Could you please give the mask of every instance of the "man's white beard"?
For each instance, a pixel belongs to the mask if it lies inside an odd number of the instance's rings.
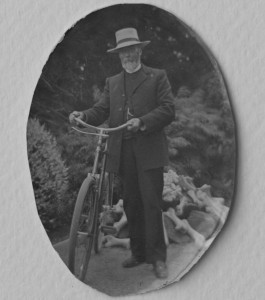
[[[126,71],[129,73],[131,73],[139,66],[140,62],[138,60],[136,61],[126,61],[122,62],[122,66],[125,70]]]

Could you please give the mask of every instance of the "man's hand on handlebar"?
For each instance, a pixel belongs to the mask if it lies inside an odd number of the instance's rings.
[[[77,118],[81,120],[84,120],[85,118],[85,116],[83,112],[73,111],[69,116],[69,120],[71,124],[75,125],[79,125],[75,120],[75,118]]]
[[[142,122],[139,118],[134,118],[132,119],[128,121],[127,120],[128,127],[126,128],[130,131],[136,132],[140,129],[141,130],[145,130],[145,127]]]

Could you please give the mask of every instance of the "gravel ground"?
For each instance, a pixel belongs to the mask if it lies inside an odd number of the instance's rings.
[[[122,296],[132,294],[137,294],[147,292],[164,287],[169,284],[179,280],[203,254],[210,244],[210,240],[203,249],[198,249],[194,243],[176,244],[170,244],[167,253],[168,257],[167,262],[169,273],[169,277],[165,280],[157,279],[154,275],[152,266],[147,264],[143,264],[134,268],[128,269],[122,268],[121,264],[123,260],[130,256],[130,251],[120,248],[102,248],[99,254],[92,253],[86,278],[85,283],[97,290],[111,296]],[[54,247],[59,254],[63,261],[67,264],[68,250],[68,240],[56,244]]]

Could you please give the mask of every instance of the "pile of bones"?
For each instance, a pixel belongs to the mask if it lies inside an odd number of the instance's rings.
[[[176,174],[173,170],[170,170],[164,174],[164,180],[163,201],[161,209],[163,210],[163,220],[165,241],[168,246],[171,243],[186,243],[193,242],[199,249],[205,245],[205,241],[212,237],[216,230],[221,227],[224,223],[228,213],[228,207],[224,205],[224,198],[211,196],[211,187],[208,185],[204,185],[199,188],[196,188],[191,177]],[[101,235],[102,247],[111,247],[118,246],[130,249],[130,243],[127,224],[127,219],[123,207],[123,201],[121,198],[113,207],[105,206],[100,217],[101,226],[112,227],[114,232]]]

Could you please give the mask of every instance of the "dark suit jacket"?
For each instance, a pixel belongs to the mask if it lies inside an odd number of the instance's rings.
[[[128,100],[132,101],[134,110],[134,117],[141,119],[147,129],[140,131],[136,135],[136,154],[139,161],[144,170],[161,167],[168,164],[168,153],[166,137],[163,130],[164,127],[172,122],[175,116],[175,109],[170,85],[165,71],[152,68],[142,65],[143,71],[134,86],[132,94],[127,96]],[[124,70],[117,75],[107,78],[103,98],[92,108],[84,111],[87,122],[95,126],[102,124],[105,120],[109,118],[109,127],[115,127],[124,123],[125,94],[124,87]],[[118,172],[120,161],[120,155],[122,139],[122,131],[111,133],[109,140],[109,156],[107,164],[107,171],[112,172]]]

